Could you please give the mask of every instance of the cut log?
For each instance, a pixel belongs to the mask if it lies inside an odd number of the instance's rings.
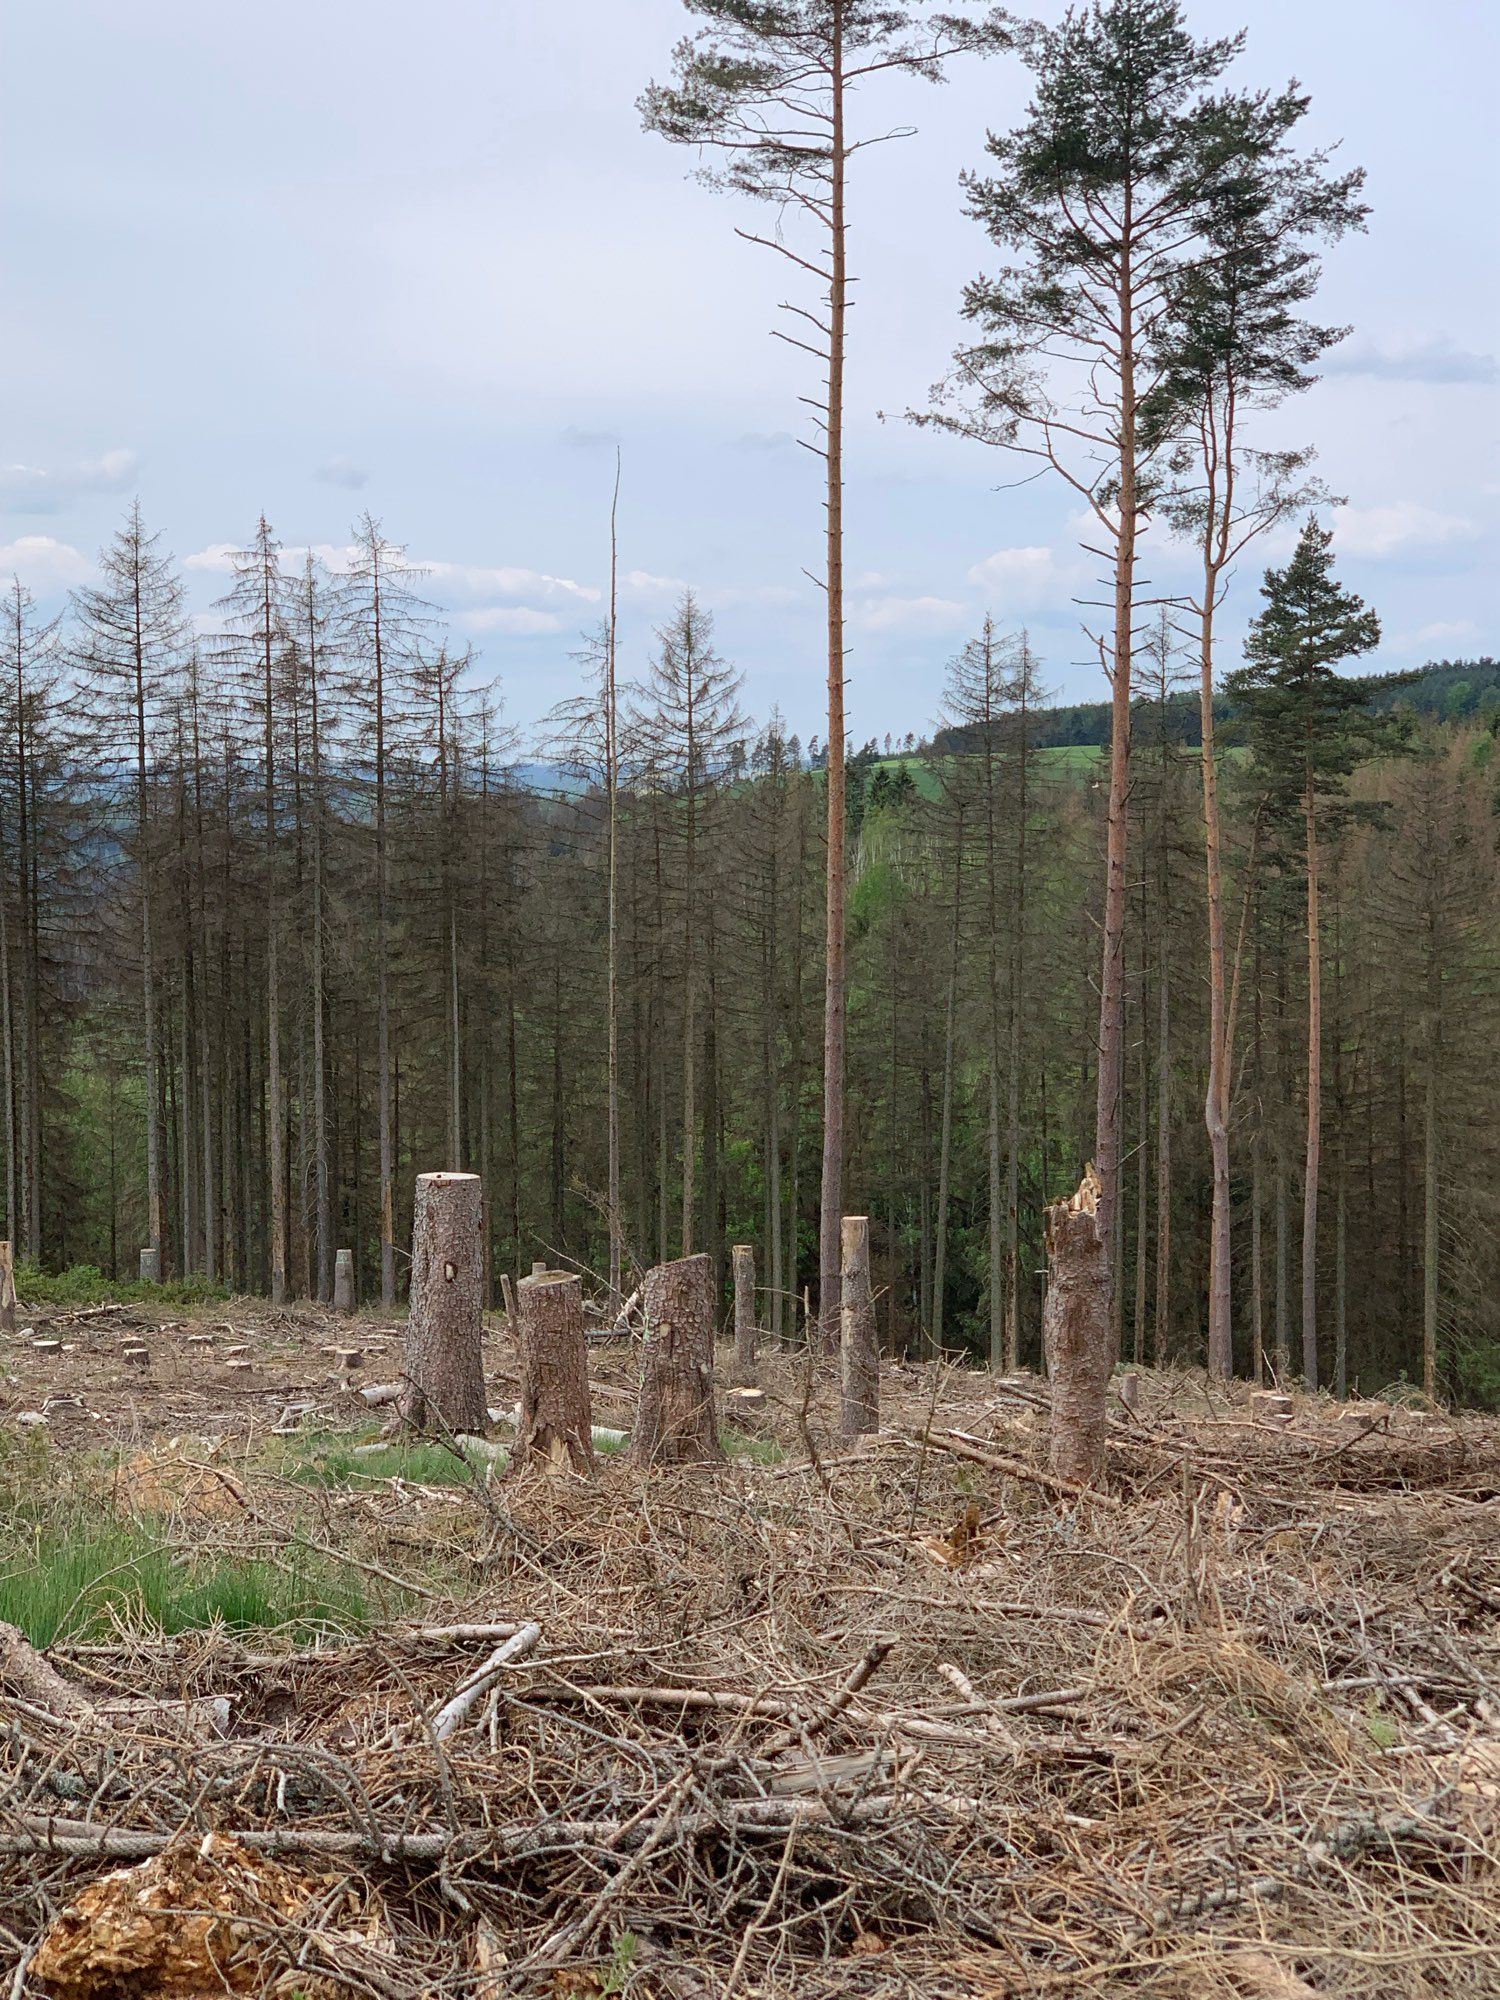
[[[13,1246],[9,1240],[0,1240],[0,1332],[12,1336],[16,1330],[16,1313],[17,1301],[14,1277],[14,1263]]]
[[[416,1178],[409,1317],[402,1351],[406,1380],[397,1407],[403,1422],[420,1431],[483,1432],[487,1419],[482,1357],[482,1187],[478,1174],[432,1173]]]
[[[355,1280],[353,1250],[348,1248],[341,1248],[336,1251],[333,1296],[334,1312],[351,1317],[355,1309]]]
[[[641,1467],[722,1461],[714,1402],[713,1367],[716,1314],[711,1259],[702,1253],[653,1267],[646,1275],[642,1290],[647,1333],[643,1355],[637,1415],[631,1442],[631,1461]]]
[[[580,1278],[571,1274],[546,1271],[522,1279],[517,1287],[518,1341],[521,1388],[521,1405],[511,1466],[512,1476],[536,1470],[555,1475],[573,1472],[592,1477],[596,1471],[592,1438],[592,1416]]]
[[[753,1246],[738,1243],[732,1250],[734,1295],[734,1373],[736,1382],[745,1385],[754,1384],[756,1377],[757,1351],[755,1260]]]
[[[869,1220],[864,1216],[845,1216],[841,1223],[841,1429],[849,1437],[877,1433],[880,1419],[878,1339],[871,1283]]]
[[[1100,1183],[1090,1164],[1074,1197],[1051,1205],[1046,1212],[1048,1283],[1044,1311],[1044,1339],[1054,1385],[1049,1460],[1054,1475],[1084,1485],[1096,1484],[1105,1472],[1108,1386],[1115,1356],[1112,1327],[1109,1249],[1096,1215]]]

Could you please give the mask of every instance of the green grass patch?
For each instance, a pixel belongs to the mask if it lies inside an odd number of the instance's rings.
[[[26,1306],[46,1305],[67,1308],[105,1303],[144,1303],[174,1305],[189,1305],[224,1300],[231,1296],[224,1286],[200,1277],[173,1279],[157,1284],[108,1279],[96,1265],[75,1265],[59,1272],[50,1272],[23,1258],[15,1266],[17,1297]]]
[[[283,1476],[306,1485],[345,1489],[400,1478],[419,1485],[464,1487],[471,1483],[471,1473],[446,1446],[431,1441],[394,1439],[377,1450],[359,1451],[355,1447],[375,1439],[352,1434],[309,1432],[287,1442],[277,1469]],[[488,1461],[474,1460],[472,1469],[483,1472]],[[504,1461],[495,1461],[496,1472],[504,1470]]]
[[[267,1628],[290,1629],[296,1637],[309,1637],[325,1627],[358,1628],[367,1621],[368,1607],[362,1592],[292,1545],[282,1565],[228,1556],[183,1556],[136,1523],[102,1528],[81,1524],[43,1532],[28,1549],[10,1549],[0,1563],[0,1618],[20,1627],[37,1646],[108,1636],[117,1625],[169,1635],[219,1624],[238,1631]]]
[[[749,1460],[758,1464],[773,1465],[781,1463],[785,1455],[781,1446],[775,1439],[755,1437],[730,1426],[724,1426],[720,1432],[720,1445],[729,1457]]]

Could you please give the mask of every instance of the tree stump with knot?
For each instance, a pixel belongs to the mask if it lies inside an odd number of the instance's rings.
[[[416,1184],[409,1315],[403,1347],[404,1381],[397,1408],[402,1421],[419,1431],[482,1435],[488,1423],[482,1356],[483,1267],[481,1181],[477,1174],[435,1173],[418,1176]]]

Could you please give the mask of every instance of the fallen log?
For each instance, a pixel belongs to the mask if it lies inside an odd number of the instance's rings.
[[[1121,1503],[1117,1496],[1102,1492],[1094,1487],[1032,1465],[1025,1461],[994,1452],[962,1432],[929,1429],[915,1435],[936,1448],[1013,1477],[1028,1481],[1066,1498],[1087,1500],[1093,1504],[1112,1510],[1120,1510]]]

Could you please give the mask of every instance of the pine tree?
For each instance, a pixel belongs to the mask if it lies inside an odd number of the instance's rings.
[[[1317,1244],[1322,1102],[1322,1000],[1320,904],[1320,846],[1348,816],[1348,779],[1359,763],[1390,743],[1399,723],[1366,713],[1371,684],[1335,671],[1342,662],[1370,651],[1380,642],[1380,621],[1356,595],[1340,586],[1333,572],[1332,533],[1310,516],[1287,567],[1267,572],[1263,587],[1264,609],[1253,623],[1246,645],[1247,666],[1229,678],[1230,692],[1243,709],[1270,825],[1285,842],[1299,826],[1306,891],[1307,999],[1307,1104],[1302,1259],[1302,1370],[1309,1389],[1318,1383]]]

